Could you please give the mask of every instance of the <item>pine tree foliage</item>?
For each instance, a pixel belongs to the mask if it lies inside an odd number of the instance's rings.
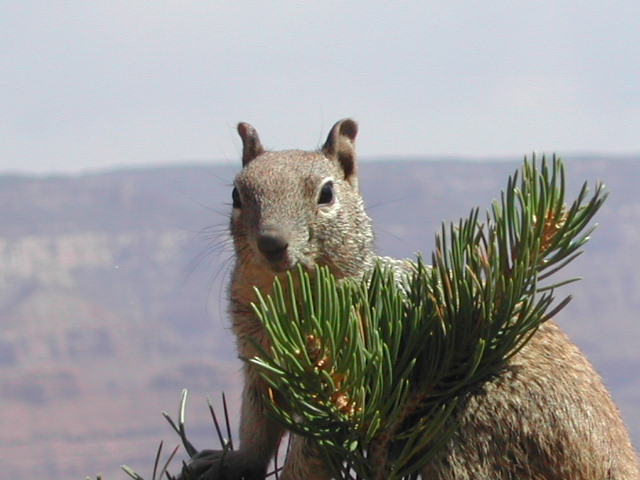
[[[268,351],[261,350],[257,358],[247,359],[270,385],[269,414],[293,433],[313,438],[338,479],[414,479],[456,429],[452,414],[467,388],[496,374],[509,358],[518,352],[541,324],[552,317],[570,301],[570,297],[556,299],[556,289],[576,279],[551,280],[552,276],[579,255],[592,230],[591,219],[607,197],[602,184],[597,184],[591,196],[585,183],[572,204],[565,202],[565,179],[563,163],[555,157],[550,161],[528,161],[510,177],[502,195],[482,218],[477,208],[457,224],[441,228],[429,266],[419,257],[400,273],[378,263],[363,281],[349,280],[338,281],[322,266],[310,273],[299,269],[282,282],[277,280],[271,295],[261,296],[255,308],[274,346]]]

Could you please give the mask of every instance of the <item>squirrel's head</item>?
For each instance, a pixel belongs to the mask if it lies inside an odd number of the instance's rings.
[[[340,277],[361,275],[365,263],[372,255],[372,235],[370,221],[365,212],[358,188],[355,140],[357,133],[357,123],[350,118],[335,123],[322,148],[317,151],[292,150],[272,152],[264,149],[254,128],[244,122],[237,127],[243,143],[242,171],[236,176],[232,195],[233,205],[230,227],[236,250],[237,267],[274,275],[287,271],[300,264],[311,270],[316,264],[329,266],[333,273]]]

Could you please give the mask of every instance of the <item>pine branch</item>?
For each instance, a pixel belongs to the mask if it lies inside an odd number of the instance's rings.
[[[528,161],[510,178],[500,200],[494,203],[482,223],[477,208],[457,225],[443,226],[428,267],[419,256],[406,272],[396,272],[378,264],[362,283],[351,280],[336,281],[326,268],[318,268],[310,274],[300,268],[282,283],[277,280],[271,296],[261,296],[255,308],[274,346],[266,352],[257,345],[259,356],[249,360],[273,389],[282,393],[288,399],[286,407],[267,401],[271,416],[292,432],[315,439],[338,478],[412,478],[429,462],[455,429],[451,416],[462,392],[499,371],[506,361],[523,347],[539,326],[568,304],[569,298],[556,301],[555,289],[575,279],[544,282],[578,256],[589,237],[591,220],[607,196],[599,183],[589,199],[586,183],[570,207],[565,202],[565,177],[562,162],[554,157],[551,163]]]

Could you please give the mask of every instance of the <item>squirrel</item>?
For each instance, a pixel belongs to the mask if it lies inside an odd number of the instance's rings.
[[[454,435],[420,474],[426,479],[443,480],[561,480],[640,480],[640,464],[618,411],[597,373],[579,350],[551,320],[546,322],[498,374],[468,391],[453,417],[457,425]],[[327,266],[336,278],[360,278],[378,261],[398,270],[406,268],[406,261],[377,256],[374,250],[372,226],[359,191],[355,147],[358,126],[352,119],[343,119],[334,125],[321,149],[317,151],[290,150],[273,152],[265,150],[254,127],[242,122],[237,127],[243,144],[242,169],[234,181],[230,230],[235,250],[235,263],[229,288],[229,310],[240,356],[247,359],[256,356],[255,341],[268,352],[269,340],[251,305],[256,299],[254,287],[268,295],[275,280],[299,264],[310,270],[316,265]],[[251,365],[245,362],[240,428],[240,448],[234,451],[203,450],[191,460],[189,477],[210,480],[263,480],[284,430],[265,415],[266,384]],[[287,480],[322,480],[331,478],[311,440],[294,436],[280,479]]]

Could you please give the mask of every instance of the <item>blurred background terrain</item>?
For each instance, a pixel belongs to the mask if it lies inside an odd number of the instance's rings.
[[[0,175],[0,458],[5,478],[71,479],[104,473],[107,480],[126,477],[118,468],[124,462],[149,478],[157,445],[163,438],[169,447],[179,442],[159,412],[176,412],[182,387],[191,391],[186,423],[198,449],[217,446],[205,402],[208,394],[218,406],[221,391],[230,399],[232,417],[236,418],[239,400],[240,366],[226,319],[226,285],[232,254],[226,229],[235,166],[193,164],[179,166],[113,170],[86,174],[49,176]],[[583,255],[559,275],[585,277],[582,281],[564,288],[557,296],[572,293],[575,298],[557,319],[601,372],[628,424],[637,446],[640,442],[640,320],[640,257],[636,251],[640,240],[640,157],[597,157],[577,156],[565,159],[570,189],[573,195],[584,181],[603,180],[612,194],[596,218],[599,224]],[[420,250],[429,259],[434,236],[443,220],[456,221],[474,207],[488,208],[520,162],[417,159],[400,161],[384,160],[361,163],[361,187],[376,229],[379,252],[398,257],[411,257]]]
[[[76,479],[103,472],[108,480],[125,477],[117,466],[125,462],[148,477],[159,440],[177,442],[160,411],[176,412],[182,387],[191,391],[188,425],[197,447],[216,445],[204,397],[210,394],[217,405],[223,389],[229,395],[232,417],[237,411],[240,366],[225,316],[226,281],[232,255],[225,232],[234,172],[239,168],[240,141],[233,125],[246,120],[256,127],[267,147],[275,149],[320,144],[334,121],[349,116],[359,121],[358,151],[363,161],[361,182],[382,253],[406,258],[421,250],[428,259],[441,219],[456,221],[474,206],[488,207],[518,164],[520,154],[534,150],[564,152],[574,193],[583,180],[603,179],[613,192],[597,219],[601,225],[583,255],[562,274],[585,279],[563,290],[576,296],[558,320],[601,371],[640,444],[639,301],[640,173],[640,2],[584,0],[521,2],[504,1],[302,2],[128,1],[0,2],[0,406],[0,465],[2,478]]]

